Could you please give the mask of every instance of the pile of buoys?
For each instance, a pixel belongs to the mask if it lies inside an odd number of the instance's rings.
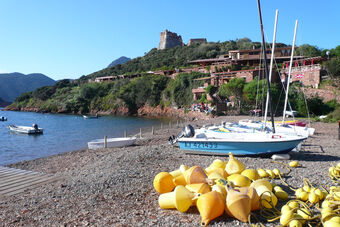
[[[295,192],[296,198],[306,202],[310,202],[311,204],[315,204],[324,199],[328,193],[326,191],[316,187],[313,187],[309,181],[310,180],[304,179],[304,186],[300,188],[298,188]]]
[[[201,216],[201,225],[205,226],[212,220],[226,213],[230,216],[235,218],[243,222],[247,222],[251,211],[259,210],[262,207],[272,208],[276,206],[278,199],[274,193],[271,183],[267,180],[262,178],[265,176],[258,173],[262,170],[249,169],[245,169],[245,165],[237,159],[230,153],[228,161],[223,161],[219,159],[214,160],[211,165],[204,169],[198,166],[191,166],[182,165],[177,169],[170,172],[161,172],[156,175],[153,182],[155,190],[160,193],[158,201],[159,205],[162,209],[176,209],[181,212],[185,212],[192,206],[196,206]],[[277,169],[268,171],[267,177],[274,178],[281,172]],[[283,199],[283,196],[278,197]]]
[[[325,198],[325,199],[322,203],[321,216],[321,220],[324,226],[328,227],[339,226],[340,226],[340,216],[339,212],[340,206],[340,187],[336,187],[334,186],[330,188],[330,192],[329,193]]]
[[[205,169],[199,166],[190,166],[182,165],[176,170],[169,172],[161,172],[156,175],[153,182],[155,190],[160,194],[158,200],[159,206],[163,209],[176,209],[181,212],[187,212],[192,206],[196,207],[201,216],[201,225],[204,226],[208,225],[210,221],[225,214],[244,222],[250,221],[250,215],[252,211],[260,210],[259,214],[270,222],[279,220],[282,226],[298,227],[307,224],[319,225],[321,222],[324,226],[331,227],[340,227],[340,186],[331,186],[328,192],[324,187],[314,187],[308,179],[304,179],[304,184],[301,188],[295,189],[288,185],[282,178],[283,174],[276,168],[272,170],[268,169],[246,169],[245,165],[229,153],[229,161],[223,161],[217,158]],[[273,184],[268,180],[276,178],[280,178],[284,184],[294,191],[296,198],[287,202],[279,211],[276,207],[279,200],[284,201],[289,199],[289,194],[278,185]],[[340,162],[336,167],[332,166],[329,170],[329,174],[334,181],[339,179]],[[293,161],[287,164],[281,163],[287,166],[290,172],[289,167],[296,167],[301,166],[297,161]],[[313,210],[320,211],[314,213]]]
[[[336,166],[332,165],[329,169],[329,175],[332,180],[337,183],[340,184],[340,161]]]

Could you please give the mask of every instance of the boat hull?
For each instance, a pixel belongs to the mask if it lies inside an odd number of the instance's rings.
[[[125,138],[125,137],[123,138],[108,138],[107,141],[107,145],[108,149],[110,146],[111,148],[116,147],[124,147],[129,146],[135,143],[136,139],[136,137],[129,137]],[[99,139],[92,141],[88,142],[88,148],[91,149],[99,149],[104,148],[105,144],[105,143],[104,139]]]
[[[287,153],[294,149],[296,146],[304,140],[304,138],[299,139],[295,140],[285,141],[270,141],[265,142],[251,141],[225,141],[213,139],[201,139],[189,138],[185,138],[178,141],[180,149],[184,150],[188,153],[202,154],[211,155],[227,155],[230,151],[233,155],[242,156],[247,156],[266,155],[283,153]]]
[[[11,130],[10,131],[18,133],[31,134],[41,134],[43,133],[43,129],[41,128],[35,129],[34,127],[22,126],[15,126],[11,125],[7,127]]]

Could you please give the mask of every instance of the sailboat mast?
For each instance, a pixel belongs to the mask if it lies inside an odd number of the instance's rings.
[[[268,68],[266,52],[265,41],[263,29],[262,16],[261,11],[260,2],[261,1],[257,0],[258,6],[259,15],[261,31],[262,41],[262,48],[264,57],[265,73],[267,81],[268,92],[269,100],[268,99],[271,114],[271,118],[272,124],[273,133],[275,133],[275,128],[274,121],[272,104],[271,99],[271,93],[269,77],[268,72]]]
[[[277,25],[278,14],[278,10],[276,10],[276,13],[274,27],[273,41],[272,46],[271,59],[270,63],[269,76],[269,83],[271,83],[272,72],[273,66],[273,62],[275,50],[276,35]],[[269,96],[269,90],[267,90],[266,104],[265,108],[264,121],[264,125],[266,128],[267,114],[268,110]]]
[[[289,88],[291,76],[291,72],[293,60],[295,45],[296,34],[297,30],[298,20],[296,20],[295,27],[293,42],[292,47],[290,61],[289,69],[288,74],[287,82],[286,93],[284,107],[282,123],[283,124],[285,123],[286,107],[287,109],[288,98]]]

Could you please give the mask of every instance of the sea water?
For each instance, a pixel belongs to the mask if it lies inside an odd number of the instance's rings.
[[[111,137],[123,137],[126,130],[128,136],[134,135],[138,133],[140,128],[148,128],[151,132],[151,126],[160,126],[161,122],[166,124],[168,120],[162,119],[150,119],[134,117],[127,117],[105,116],[93,119],[86,119],[79,115],[53,114],[46,114],[30,112],[4,111],[0,111],[0,117],[5,116],[8,120],[4,122],[0,121],[0,165],[5,165],[25,160],[29,160],[75,150],[83,149],[87,149],[87,142],[96,139],[104,138],[104,136]],[[12,132],[8,129],[8,125],[27,126],[31,126],[38,123],[39,128],[44,128],[44,133],[39,135],[31,135]]]

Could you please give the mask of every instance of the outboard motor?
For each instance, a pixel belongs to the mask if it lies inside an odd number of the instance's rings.
[[[37,130],[38,130],[38,125],[37,124],[33,124],[34,129]]]
[[[185,136],[183,137],[193,137],[195,135],[195,131],[192,125],[188,124],[190,125],[185,126],[183,135]]]
[[[170,136],[169,140],[169,144],[173,144],[176,143],[179,138],[184,137],[193,137],[195,135],[195,131],[193,127],[189,124],[190,125],[185,126],[180,132],[177,136],[171,135],[173,136]]]

